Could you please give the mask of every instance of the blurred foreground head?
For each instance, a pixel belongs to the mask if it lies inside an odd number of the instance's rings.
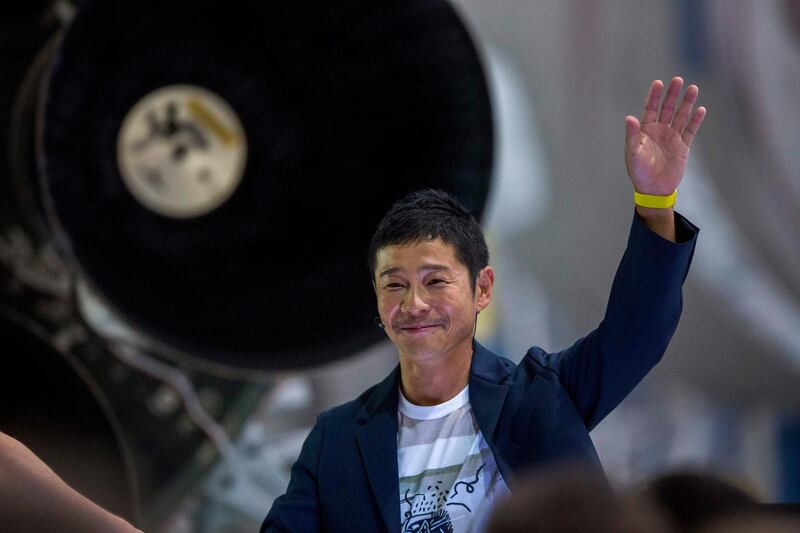
[[[675,471],[663,474],[651,480],[632,492],[632,496],[657,508],[667,519],[671,528],[677,533],[779,533],[800,532],[800,514],[777,511],[778,507],[763,504],[756,492],[743,482],[727,478],[719,474],[706,471]]]
[[[714,519],[696,531],[700,533],[795,533],[800,532],[800,518],[797,516],[777,514],[773,512],[754,512],[750,513],[742,513],[732,516]]]
[[[534,471],[520,478],[512,489],[513,495],[497,504],[490,518],[487,531],[491,533],[537,533],[542,532],[581,533],[667,533],[671,531],[657,509],[644,500],[625,499],[615,495],[602,472],[577,464],[568,464]]]

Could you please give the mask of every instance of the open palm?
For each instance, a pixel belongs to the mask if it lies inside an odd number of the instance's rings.
[[[627,170],[636,191],[646,194],[665,196],[671,194],[678,186],[684,174],[690,146],[707,112],[703,106],[691,111],[699,92],[697,86],[689,85],[676,112],[675,106],[684,81],[679,77],[674,77],[671,82],[660,110],[659,105],[664,84],[658,79],[652,83],[646,99],[641,121],[632,116],[625,117],[626,135],[625,157]]]

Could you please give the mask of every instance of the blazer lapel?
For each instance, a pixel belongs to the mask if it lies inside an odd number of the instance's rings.
[[[397,418],[399,366],[378,386],[360,413],[358,419],[360,426],[355,432],[361,456],[374,497],[378,505],[387,530],[391,532],[399,532],[401,519],[400,515],[399,478],[397,460]]]
[[[471,408],[486,441],[493,453],[497,457],[492,438],[508,391],[508,386],[500,383],[510,372],[500,359],[475,341],[473,347],[473,356],[470,373],[470,400]]]

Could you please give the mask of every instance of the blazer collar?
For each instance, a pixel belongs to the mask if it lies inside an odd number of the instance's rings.
[[[392,372],[381,382],[376,385],[364,405],[359,412],[356,419],[360,423],[366,422],[375,415],[385,411],[392,411],[396,414],[399,401],[400,368],[399,363]]]
[[[491,383],[499,383],[512,372],[504,363],[502,359],[481,345],[478,341],[473,340],[473,355],[470,372],[470,378],[478,378]]]
[[[367,421],[373,416],[380,412],[387,411],[396,413],[398,405],[398,394],[400,382],[400,368],[399,363],[392,372],[381,382],[377,384],[357,416],[357,420],[362,423]],[[470,387],[478,380],[489,383],[500,384],[512,371],[504,364],[502,359],[473,339],[473,353],[470,370]]]

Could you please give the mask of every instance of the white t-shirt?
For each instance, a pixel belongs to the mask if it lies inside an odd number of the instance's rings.
[[[398,420],[398,459],[400,494],[401,532],[434,531],[464,533],[483,530],[496,499],[511,493],[497,468],[493,455],[482,435],[472,413],[467,386],[456,396],[447,402],[433,406],[419,406],[412,404],[400,393]]]

